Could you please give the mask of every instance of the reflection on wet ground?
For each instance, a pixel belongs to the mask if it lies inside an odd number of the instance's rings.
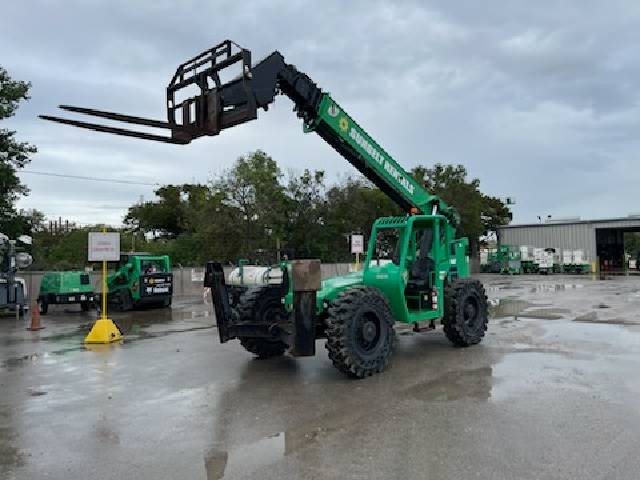
[[[458,400],[464,398],[472,398],[480,400],[488,400],[491,396],[493,382],[492,375],[493,370],[491,366],[469,370],[465,369],[463,370],[446,372],[436,378],[423,383],[419,383],[407,390],[406,393],[424,401],[445,401]]]
[[[584,287],[584,284],[562,283],[536,283],[530,290],[531,293],[548,293],[564,291],[572,289],[580,289]]]
[[[235,478],[240,478],[244,475],[252,474],[261,467],[264,467],[281,459],[286,454],[286,434],[282,431],[271,436],[264,438],[252,443],[243,445],[241,448],[235,449],[230,452],[213,450],[210,451],[205,458],[205,463],[207,475],[207,480],[218,480],[228,476]]]

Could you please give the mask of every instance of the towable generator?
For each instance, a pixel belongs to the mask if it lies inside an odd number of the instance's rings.
[[[405,216],[379,218],[374,222],[362,271],[320,281],[320,261],[295,261],[283,263],[282,282],[248,289],[232,309],[221,263],[209,262],[206,267],[205,286],[211,286],[220,341],[239,339],[245,349],[260,357],[282,356],[288,350],[297,356],[314,355],[316,338],[325,338],[329,357],[337,368],[349,376],[361,378],[383,370],[388,365],[394,349],[394,322],[413,325],[415,330],[434,328],[437,320],[443,323],[445,336],[456,346],[465,347],[481,342],[487,327],[487,299],[481,282],[469,278],[468,239],[455,236],[460,220],[458,213],[440,198],[428,192],[408,173],[326,92],[320,89],[311,78],[286,62],[282,54],[276,50],[253,66],[251,52],[230,41],[225,41],[180,65],[167,88],[167,122],[78,107],[60,106],[65,110],[143,126],[168,129],[169,136],[49,116],[44,119],[113,134],[177,144],[186,144],[199,137],[219,135],[223,130],[258,118],[258,109],[266,110],[278,94],[286,95],[294,104],[294,111],[302,121],[304,131],[317,134],[406,212]],[[197,90],[196,96],[176,99],[176,94],[184,89]]]
[[[79,304],[82,311],[87,311],[94,305],[95,297],[93,286],[91,282],[89,273],[78,271],[70,271],[66,272],[45,272],[41,281],[38,299],[41,315],[47,315],[50,304]]]

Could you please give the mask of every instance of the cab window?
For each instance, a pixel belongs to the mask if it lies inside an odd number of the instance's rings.
[[[141,268],[142,274],[164,273],[165,269],[162,260],[141,260]]]

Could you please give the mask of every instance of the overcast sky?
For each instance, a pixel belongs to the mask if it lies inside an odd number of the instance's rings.
[[[439,162],[464,164],[488,194],[515,197],[514,222],[534,221],[538,215],[600,217],[640,213],[640,170],[638,162],[640,131],[639,87],[640,1],[517,1],[332,1],[317,2],[299,1],[51,0],[3,2],[0,35],[0,63],[13,77],[32,81],[32,98],[14,118],[0,125],[17,130],[20,139],[32,141],[39,149],[28,170],[97,176],[151,183],[203,182],[229,168],[238,156],[259,148],[271,154],[284,170],[324,169],[332,182],[356,171],[316,135],[304,134],[287,98],[282,97],[258,120],[185,146],[164,145],[92,132],[37,120],[37,113],[57,114],[56,105],[65,103],[163,119],[165,87],[178,64],[228,37],[253,52],[254,61],[276,49],[333,96],[405,168]],[[48,217],[61,217],[86,223],[104,222],[119,224],[128,206],[143,197],[153,199],[153,186],[113,184],[25,175],[21,176],[32,192],[19,206],[43,210]]]

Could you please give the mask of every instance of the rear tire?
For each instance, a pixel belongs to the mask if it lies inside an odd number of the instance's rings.
[[[376,288],[359,286],[348,289],[341,293],[329,308],[326,331],[327,340],[326,345],[331,361],[338,370],[351,377],[362,378],[381,372],[389,365],[395,342],[394,319],[387,298]]]
[[[277,323],[279,319],[289,316],[281,302],[280,289],[276,288],[262,287],[258,287],[249,289],[240,296],[236,310],[240,321],[252,322],[268,324],[273,323]],[[289,347],[287,344],[277,339],[272,339],[261,337],[245,337],[239,339],[241,344],[245,349],[259,358],[264,359],[283,355]]]
[[[442,320],[446,337],[456,346],[465,347],[479,343],[484,336],[487,329],[488,317],[488,310],[487,297],[483,286],[478,280],[460,279],[445,287],[444,316]]]

